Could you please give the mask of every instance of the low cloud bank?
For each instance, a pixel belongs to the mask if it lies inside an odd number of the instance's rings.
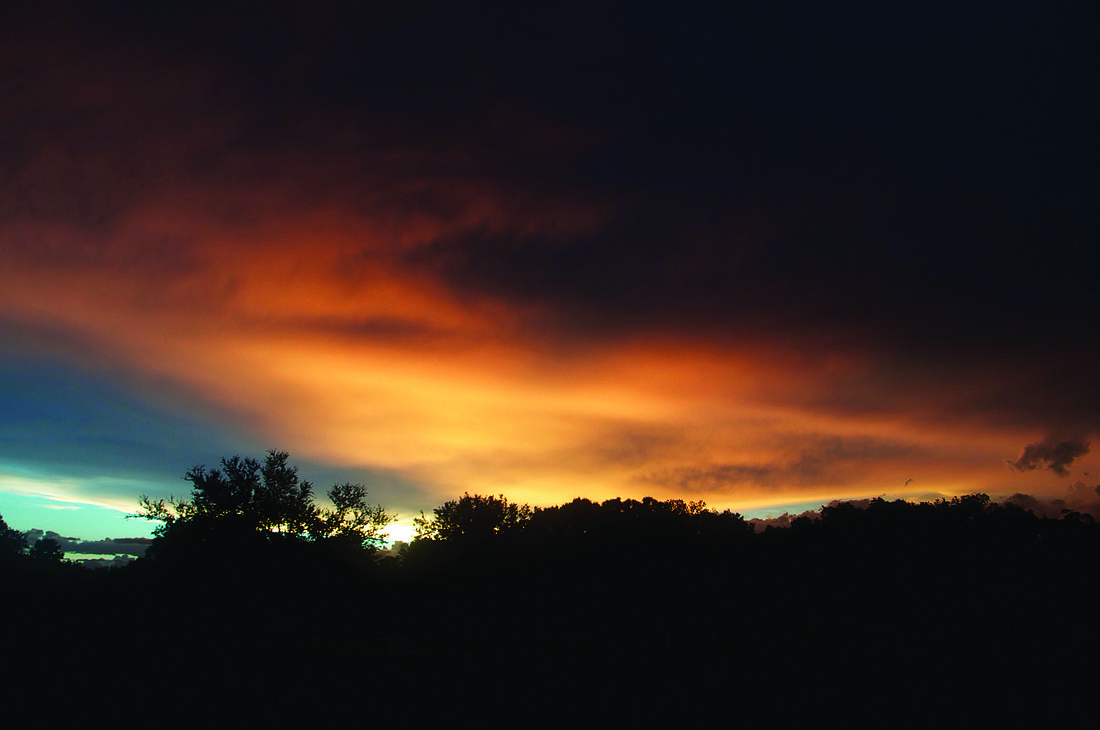
[[[1090,486],[1083,482],[1078,481],[1070,485],[1064,498],[1057,498],[1049,500],[1042,500],[1028,494],[1017,493],[1008,498],[1004,503],[1011,503],[1029,510],[1042,517],[1057,519],[1069,513],[1087,514],[1100,521],[1100,485]]]
[[[50,539],[56,541],[61,549],[67,554],[74,553],[93,555],[143,557],[147,548],[152,543],[152,538],[107,538],[102,540],[88,541],[73,537],[65,537],[54,531],[44,531],[40,529],[31,529],[25,533],[27,543],[32,545],[40,539]]]

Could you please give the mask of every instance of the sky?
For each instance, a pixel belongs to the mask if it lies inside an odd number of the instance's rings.
[[[924,498],[970,493],[1095,500],[1100,462],[1089,446],[1100,425],[1100,394],[1095,373],[1097,203],[1093,44],[1080,3],[841,2],[679,5],[650,3],[20,2],[0,13],[0,512],[12,527],[47,529],[88,540],[148,534],[148,523],[122,520],[142,495],[186,494],[188,467],[281,448],[321,493],[335,482],[362,482],[402,523],[464,493],[492,493],[535,505],[617,497],[701,500],[748,514],[800,510],[835,499]]]

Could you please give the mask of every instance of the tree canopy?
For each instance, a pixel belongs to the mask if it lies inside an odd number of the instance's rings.
[[[34,543],[30,548],[28,554],[30,558],[40,561],[49,562],[60,562],[64,560],[65,553],[58,542],[51,538],[41,538]]]
[[[10,528],[1,515],[0,517],[0,556],[7,556],[20,555],[26,550],[27,546],[26,538],[23,532]]]
[[[312,482],[300,480],[297,467],[290,465],[288,452],[271,450],[262,462],[252,458],[237,456],[222,459],[220,469],[209,469],[202,465],[193,467],[183,477],[193,485],[190,498],[153,499],[146,495],[140,497],[137,517],[162,522],[155,530],[158,539],[193,542],[221,542],[227,539],[256,542],[285,541],[313,542],[335,540],[367,549],[377,548],[386,537],[385,528],[397,518],[379,505],[369,505],[364,485],[347,483],[333,486],[327,493],[331,507],[316,504]]]
[[[511,502],[503,495],[497,496],[464,493],[461,498],[449,501],[434,509],[432,517],[427,517],[422,513],[415,521],[417,539],[446,540],[478,540],[518,532],[530,521],[533,511],[528,505]]]

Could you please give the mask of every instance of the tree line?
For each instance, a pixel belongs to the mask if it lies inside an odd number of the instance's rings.
[[[917,503],[876,498],[860,506],[846,502],[824,506],[817,517],[800,516],[783,528],[769,527],[760,534],[740,513],[710,509],[701,501],[613,498],[600,503],[580,497],[562,505],[533,508],[502,496],[466,493],[414,518],[415,538],[400,554],[407,562],[451,552],[585,553],[595,561],[603,554],[649,560],[660,554],[712,558],[724,551],[776,546],[777,551],[811,540],[819,553],[875,546],[875,552],[922,549],[928,555],[959,548],[962,543],[981,543],[1003,549],[1057,545],[1090,538],[1100,531],[1091,515],[1065,510],[1062,520],[1045,519],[1013,503],[997,504],[981,493]],[[183,477],[192,486],[188,497],[157,499],[142,494],[134,517],[158,522],[144,562],[154,564],[254,557],[267,553],[334,555],[371,560],[386,543],[386,529],[397,517],[379,504],[370,504],[364,484],[340,483],[326,491],[327,504],[319,503],[312,483],[302,479],[285,451],[270,450],[262,460],[238,455],[223,459],[219,468],[193,467]],[[44,563],[59,562],[64,554],[56,541],[45,537],[28,546],[24,533],[12,529],[0,518],[0,552],[8,558],[19,555]]]
[[[568,633],[587,647],[608,639],[589,635],[592,620],[614,616],[632,639],[649,634],[648,623],[660,616],[689,633],[705,629],[718,636],[729,617],[760,626],[793,621],[807,602],[836,625],[879,626],[884,618],[958,610],[986,613],[995,604],[1021,604],[1036,616],[1052,616],[1077,597],[1074,586],[1100,562],[1100,528],[1089,515],[1070,512],[1061,519],[1043,518],[1012,503],[998,504],[982,493],[918,503],[873,499],[862,505],[840,503],[823,507],[817,517],[797,517],[788,527],[757,530],[740,513],[710,509],[701,501],[614,498],[599,502],[581,498],[553,507],[530,507],[499,495],[463,494],[414,519],[417,536],[397,554],[380,550],[395,516],[380,505],[370,504],[362,484],[338,484],[327,492],[328,503],[318,503],[312,484],[301,479],[286,452],[270,451],[262,461],[237,456],[222,461],[220,468],[195,467],[185,474],[192,490],[187,498],[141,499],[139,516],[159,522],[152,546],[132,567],[145,576],[170,576],[175,586],[190,584],[194,595],[266,596],[277,586],[287,605],[303,610],[301,595],[337,615],[385,594],[391,608],[384,611],[395,631],[413,634],[456,616],[465,617],[465,640],[494,646],[500,626],[541,625],[547,647]]]
[[[582,498],[545,508],[512,502],[503,495],[463,494],[416,518],[416,538],[397,556],[381,548],[394,516],[357,484],[335,484],[323,501],[282,452],[271,451],[261,460],[235,457],[187,471],[190,494],[163,500],[141,497],[138,515],[158,523],[147,555],[125,567],[94,572],[60,562],[0,522],[0,534],[8,625],[21,627],[7,638],[12,656],[39,657],[44,668],[59,656],[71,664],[138,666],[154,655],[160,678],[282,703],[287,667],[310,666],[350,697],[373,685],[395,692],[492,681],[517,691],[585,673],[591,682],[622,693],[674,675],[743,689],[742,702],[773,686],[844,687],[903,677],[918,683],[932,676],[966,684],[974,667],[1006,684],[1059,656],[1039,640],[1096,600],[1092,574],[1100,559],[1100,527],[1087,515],[1070,513],[1053,520],[979,494],[921,503],[875,499],[860,507],[846,502],[824,507],[817,518],[799,517],[788,527],[759,531],[739,513],[710,509],[701,501],[616,498],[598,502]],[[1098,648],[1086,637],[1060,647],[1087,652]]]

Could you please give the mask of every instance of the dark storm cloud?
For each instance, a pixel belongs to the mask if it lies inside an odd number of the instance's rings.
[[[1010,467],[1021,472],[1039,469],[1047,469],[1060,476],[1067,476],[1069,472],[1069,466],[1078,458],[1090,452],[1090,442],[1079,440],[1059,440],[1050,436],[1042,441],[1026,445],[1017,460],[1006,460],[1006,464]]]
[[[954,358],[949,369],[965,372],[967,354],[999,348],[1009,360],[1034,357],[1018,334],[1043,324],[1054,360],[1090,350],[1078,337],[1092,310],[1087,269],[1064,264],[1086,259],[1097,230],[1086,171],[1072,150],[1091,135],[1078,110],[1079,39],[1072,26],[1052,14],[997,13],[995,21],[976,10],[947,12],[948,23],[928,23],[931,11],[878,10],[865,15],[805,9],[788,21],[766,13],[739,27],[736,17],[675,17],[664,30],[647,26],[655,42],[644,51],[665,61],[663,72],[613,70],[606,97],[590,114],[571,108],[578,117],[607,131],[603,146],[580,153],[572,168],[585,171],[580,186],[615,203],[607,226],[566,240],[474,230],[438,249],[416,251],[414,264],[433,268],[455,285],[520,301],[550,305],[554,325],[583,335],[659,329],[708,337],[766,336],[794,340],[823,334],[918,358]],[[1051,118],[1035,104],[1055,100],[1066,113]],[[590,81],[578,76],[574,93],[583,97]],[[753,42],[745,28],[771,30]],[[1063,317],[1045,316],[1054,301]]]
[[[1043,320],[1049,341],[1062,350],[1081,349],[1073,340],[1092,310],[1087,268],[1063,264],[1086,256],[1098,233],[1082,146],[1091,136],[1082,107],[1084,26],[1052,9],[940,4],[869,8],[845,2],[827,9],[807,2],[713,12],[636,3],[624,8],[415,3],[386,7],[355,3],[221,4],[57,4],[56,64],[89,69],[60,83],[42,71],[32,82],[53,95],[37,105],[53,115],[8,120],[22,155],[5,197],[69,219],[109,214],[145,185],[204,175],[262,177],[258,153],[302,181],[300,195],[363,201],[364,184],[388,190],[369,205],[447,211],[470,201],[408,184],[426,174],[452,188],[489,183],[521,214],[591,206],[604,223],[585,233],[479,228],[411,253],[407,264],[442,275],[457,288],[545,307],[544,325],[582,335],[662,330],[713,337],[764,336],[787,338],[828,331],[882,348],[957,351],[1012,344]],[[45,120],[51,144],[47,150],[34,131]],[[1043,317],[1053,297],[1063,317]],[[44,185],[58,187],[53,195],[32,194]]]

